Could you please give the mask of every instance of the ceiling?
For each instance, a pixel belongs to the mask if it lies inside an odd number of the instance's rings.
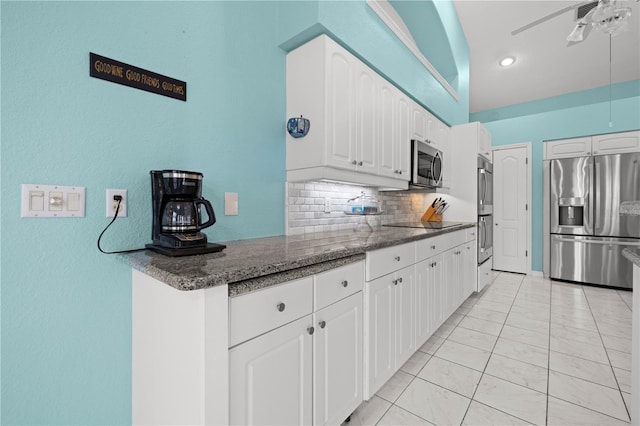
[[[567,6],[585,3],[580,1],[546,0],[528,1],[506,0],[453,0],[470,49],[470,112],[476,112],[609,85],[609,36],[594,28],[584,41],[568,48],[566,38],[575,26],[575,11],[570,11],[513,36],[512,31]],[[640,79],[640,4],[635,0],[618,0],[617,5],[629,7],[633,10],[628,22],[628,30],[612,37],[612,62],[611,71],[613,83]],[[515,64],[506,68],[500,67],[498,61],[508,55],[517,57]]]

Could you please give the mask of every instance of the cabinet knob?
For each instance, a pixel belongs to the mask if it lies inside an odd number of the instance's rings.
[[[279,312],[283,312],[285,309],[285,304],[281,302],[277,305],[277,309]]]
[[[398,174],[402,175],[402,170],[400,170],[399,169]]]
[[[354,165],[358,164],[357,163],[356,159],[355,161],[354,159],[351,163]]]
[[[307,332],[311,335],[313,334],[315,330],[314,327],[311,326],[307,328]]]
[[[401,276],[399,279],[398,277],[398,282],[401,283],[403,282],[403,280]]]
[[[360,160],[357,164],[358,166],[362,166],[363,164],[362,160],[361,162]]]
[[[433,269],[433,267],[437,266],[437,262],[434,262],[430,265]]]
[[[396,279],[392,281],[394,285],[397,285],[398,284],[398,280]]]
[[[320,321],[319,324],[320,328],[324,329],[326,325],[326,322],[324,321]]]
[[[495,223],[495,226],[498,226],[498,223]]]
[[[348,286],[348,282],[347,280],[343,280],[341,283],[342,286],[346,288]]]
[[[436,249],[436,245],[431,245],[431,249],[434,250]]]
[[[397,261],[400,261],[401,260],[400,256],[396,256],[394,259]]]

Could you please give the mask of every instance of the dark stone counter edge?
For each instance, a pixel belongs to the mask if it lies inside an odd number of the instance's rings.
[[[307,257],[307,258],[258,267],[249,267],[240,271],[223,271],[217,274],[203,277],[184,277],[168,271],[139,262],[134,257],[128,258],[132,267],[170,286],[182,291],[188,291],[228,284],[229,288],[229,296],[233,296],[308,276],[364,259],[366,252],[425,239],[473,227],[475,223],[470,222],[457,226],[423,234],[416,234],[399,238],[373,243],[356,248],[345,248]]]
[[[640,248],[625,248],[622,253],[624,257],[631,261],[636,266],[640,267]]]

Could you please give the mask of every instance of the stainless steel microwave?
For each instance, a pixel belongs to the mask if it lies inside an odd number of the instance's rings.
[[[443,156],[442,152],[430,144],[419,140],[411,140],[411,179],[410,186],[416,188],[438,188],[442,187],[443,162]]]

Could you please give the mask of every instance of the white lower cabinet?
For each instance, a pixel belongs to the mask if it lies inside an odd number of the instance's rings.
[[[230,336],[241,335],[234,330],[243,330],[241,343],[229,349],[230,423],[243,425],[340,424],[356,409],[363,399],[362,387],[363,301],[364,263],[360,261],[309,277],[243,295],[230,299]],[[284,325],[270,318],[287,318],[293,312],[304,316]],[[277,328],[264,332],[264,323],[277,324]],[[249,322],[243,327],[239,322]],[[311,312],[314,300],[315,311]]]
[[[363,302],[361,291],[314,314],[315,332],[313,336],[313,348],[314,360],[313,365],[314,395],[313,402],[314,424],[318,425],[335,424],[341,424],[363,400],[362,389],[362,344],[363,340],[362,327],[363,320],[362,315]]]
[[[442,276],[442,256],[438,255],[428,259],[421,261],[416,264],[416,312],[415,316],[416,320],[416,348],[420,348],[443,322],[443,312],[442,305],[440,301],[443,287]]]
[[[415,318],[415,273],[414,264],[395,272],[378,278],[367,283],[365,294],[367,318],[368,343],[367,364],[369,372],[366,385],[368,392],[367,399],[373,395],[415,352],[415,338],[414,334]]]
[[[312,316],[308,315],[291,323],[230,349],[229,357],[230,365],[230,423],[237,425],[273,425],[310,424],[312,420]]]

